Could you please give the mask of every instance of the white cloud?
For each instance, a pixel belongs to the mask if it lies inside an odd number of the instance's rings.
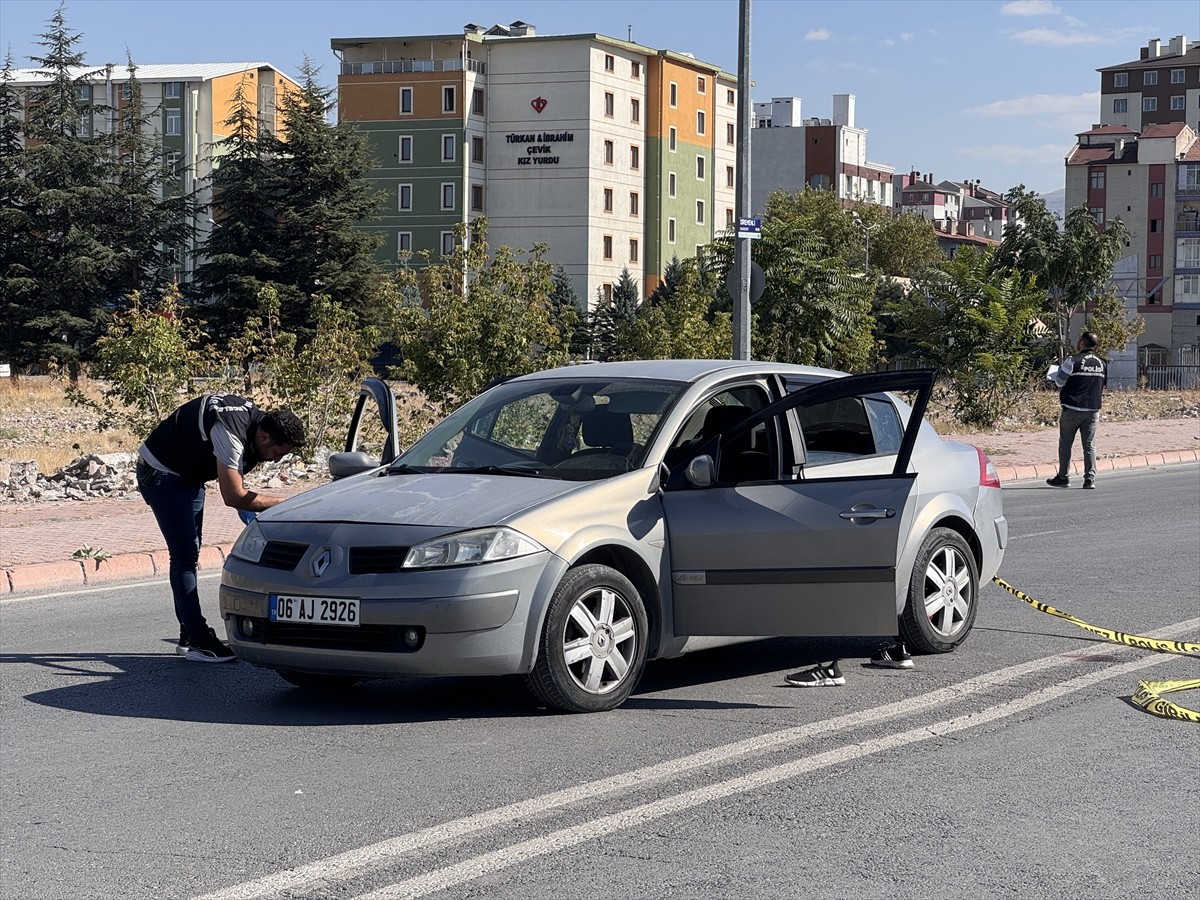
[[[1056,46],[1073,46],[1102,44],[1106,43],[1105,39],[1099,34],[1087,32],[1070,32],[1047,28],[1035,28],[1016,32],[1012,34],[1013,39],[1028,44]]]
[[[1089,116],[1099,109],[1100,92],[1087,92],[1079,95],[1064,95],[1042,94],[1005,99],[964,110],[968,114],[994,118],[1039,115],[1051,115],[1058,116],[1085,113]]]
[[[1072,144],[1048,143],[1036,146],[1020,144],[989,144],[954,148],[958,156],[981,160],[998,160],[1007,163],[1018,163],[1024,165],[1061,165],[1071,149]]]
[[[1001,7],[1001,14],[1011,16],[1035,16],[1056,14],[1060,11],[1059,7],[1049,0],[1012,0]]]
[[[901,41],[905,42],[909,42],[914,38],[914,33],[904,32],[899,35]]]
[[[831,35],[828,29],[822,28],[812,30],[805,34],[804,39],[806,41],[825,41],[830,39]]]

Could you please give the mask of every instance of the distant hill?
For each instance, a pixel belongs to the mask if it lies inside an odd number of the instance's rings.
[[[1061,218],[1065,216],[1065,188],[1061,188],[1041,195],[1041,196],[1048,210],[1056,214]]]

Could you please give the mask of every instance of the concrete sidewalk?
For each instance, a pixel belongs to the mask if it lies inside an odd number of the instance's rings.
[[[38,591],[76,588],[129,580],[167,577],[168,556],[152,514],[136,493],[126,497],[52,503],[7,504],[0,508],[0,596]],[[1100,478],[1107,472],[1200,461],[1200,420],[1170,420],[1179,426],[1169,429],[1153,421],[1105,424],[1098,470]],[[1056,462],[1033,463],[1028,460],[1054,458],[1057,429],[1043,429],[1038,432],[945,436],[981,446],[991,456],[1003,484],[1049,478],[1057,472]],[[203,547],[200,556],[200,570],[219,570],[243,526],[234,511],[223,505],[214,489],[206,501]],[[304,483],[270,491],[291,496],[315,485]],[[1191,444],[1191,449],[1151,451],[1137,448],[1158,445]],[[1075,462],[1072,475],[1080,476],[1080,462]]]

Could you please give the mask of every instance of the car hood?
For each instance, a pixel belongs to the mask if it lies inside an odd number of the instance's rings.
[[[464,529],[498,524],[534,505],[584,487],[589,483],[536,478],[470,474],[440,473],[383,476],[375,474],[339,480],[293,497],[261,514],[263,523],[344,522],[386,525],[442,526]]]

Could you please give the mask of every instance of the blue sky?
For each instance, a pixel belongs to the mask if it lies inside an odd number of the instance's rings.
[[[912,0],[753,0],[751,38],[752,100],[799,96],[804,117],[830,117],[834,93],[855,94],[858,126],[867,128],[870,160],[933,174],[939,180],[981,179],[984,185],[1001,192],[1019,183],[1044,194],[1063,186],[1063,160],[1077,133],[1099,120],[1099,68],[1133,60],[1149,39],[1183,35],[1200,40],[1200,4],[1193,0],[1009,0]],[[522,0],[518,2],[437,0],[67,0],[65,12],[69,27],[83,35],[80,45],[89,64],[124,63],[127,47],[136,63],[267,61],[293,75],[305,54],[323,68],[325,81],[336,82],[336,61],[330,50],[331,37],[457,33],[468,22],[486,26],[523,20],[543,34],[596,32],[662,49],[685,51],[737,74],[738,0]],[[59,0],[4,0],[0,5],[0,49],[12,52],[15,65],[25,67]]]

